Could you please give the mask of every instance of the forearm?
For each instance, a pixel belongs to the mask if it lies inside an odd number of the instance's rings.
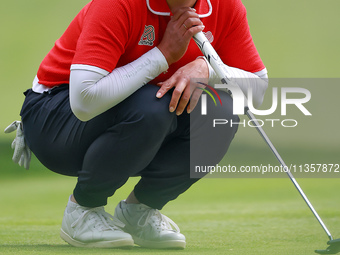
[[[167,70],[168,65],[166,60],[160,51],[156,48],[154,48],[136,60],[124,66],[115,69],[110,73],[102,69],[94,67],[82,65],[71,65],[70,86],[70,97],[71,109],[78,118],[83,121],[87,121],[113,107],[122,101],[151,80],[158,76],[161,73]]]

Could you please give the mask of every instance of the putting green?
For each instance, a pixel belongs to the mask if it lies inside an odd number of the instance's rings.
[[[18,0],[4,2],[0,9],[1,34],[0,47],[0,75],[1,79],[0,112],[0,254],[26,255],[31,254],[165,254],[209,254],[296,255],[313,254],[315,249],[326,249],[327,237],[293,186],[288,178],[226,178],[201,180],[188,191],[166,207],[163,212],[177,223],[187,238],[187,248],[182,251],[165,251],[136,248],[129,250],[106,250],[73,248],[58,238],[64,207],[77,179],[60,176],[49,172],[33,157],[31,170],[27,171],[11,163],[10,143],[15,134],[4,135],[1,130],[18,117],[23,98],[22,92],[30,86],[41,60],[87,0],[30,1]],[[311,1],[300,0],[274,1],[256,1],[244,0],[253,37],[271,78],[339,78],[339,53],[338,12],[340,5],[339,0]],[[323,80],[315,81],[311,88],[312,98],[307,107],[314,115],[309,119],[293,114],[302,123],[296,129],[273,128],[264,128],[287,164],[339,163],[339,137],[338,98],[340,86],[325,86]],[[335,238],[340,238],[340,206],[339,195],[340,179],[335,175],[330,178],[314,178],[297,180]],[[275,164],[276,160],[254,129],[240,129],[223,163],[239,167],[264,164]],[[133,178],[109,200],[108,211],[112,213],[118,201],[125,198],[138,179]]]

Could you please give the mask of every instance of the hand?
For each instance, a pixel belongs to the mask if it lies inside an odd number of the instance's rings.
[[[11,146],[14,151],[14,152],[12,160],[16,163],[17,163],[21,166],[23,166],[27,169],[29,169],[30,162],[31,158],[31,151],[27,145],[25,141],[22,125],[23,124],[19,121],[14,121],[13,123],[6,128],[4,132],[6,133],[10,133],[16,130],[17,130],[16,137],[13,141]]]
[[[208,66],[204,59],[199,58],[192,62],[184,66],[179,69],[167,80],[158,84],[161,86],[156,95],[157,98],[160,98],[171,89],[175,88],[173,92],[169,107],[169,111],[173,113],[176,109],[176,114],[181,115],[187,106],[187,112],[189,113],[195,108],[202,93],[202,89],[196,89],[199,87],[203,88],[206,87],[196,82],[207,83],[209,74]]]
[[[190,41],[193,36],[204,29],[204,26],[195,10],[189,7],[184,7],[177,10],[171,18],[168,24],[161,42],[157,47],[158,47],[165,57],[169,66],[173,63],[178,61],[185,53],[188,47]]]

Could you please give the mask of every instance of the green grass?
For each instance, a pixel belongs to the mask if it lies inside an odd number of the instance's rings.
[[[175,220],[187,238],[187,248],[183,251],[168,251],[144,249],[136,247],[129,250],[107,250],[74,248],[63,242],[59,237],[59,232],[64,208],[76,182],[75,178],[60,176],[47,170],[33,156],[31,169],[27,171],[13,164],[10,159],[12,152],[9,148],[9,142],[0,143],[2,168],[0,183],[0,254],[152,254],[289,254],[312,254],[314,249],[325,248],[327,237],[291,183],[288,178],[237,178],[203,179],[175,201],[170,203],[164,208],[163,213]],[[302,187],[335,237],[340,235],[340,224],[339,220],[340,203],[337,191],[340,184],[340,178],[309,179],[298,179]],[[128,183],[119,190],[109,201],[107,211],[113,213],[115,205],[129,193],[138,179],[133,177]],[[243,161],[235,156],[240,154],[240,148],[233,146],[230,152],[231,162],[241,162],[250,165],[254,163],[259,155],[255,153],[250,154]],[[257,153],[270,157],[265,150]]]
[[[116,250],[80,249],[71,247],[63,242],[58,236],[64,208],[68,197],[75,183],[74,179],[56,176],[24,179],[9,179],[1,181],[0,191],[2,195],[0,201],[2,206],[0,214],[0,254],[106,254],[110,253],[127,254],[135,254],[139,253],[150,254],[248,254],[312,254],[312,250],[318,248],[324,248],[327,239],[320,227],[287,179],[205,179],[195,185],[191,190],[180,197],[176,202],[172,202],[164,209],[164,213],[176,221],[187,238],[188,246],[185,251],[165,251],[136,248],[132,250]],[[340,225],[337,213],[340,209],[338,196],[330,191],[336,190],[339,184],[339,180],[320,180],[311,179],[301,181],[306,192],[310,195],[318,210],[335,235],[339,235],[339,229]],[[137,179],[133,179],[109,201],[107,208],[108,212],[113,212],[115,204],[126,195]]]
[[[187,249],[180,251],[165,251],[137,248],[126,250],[79,249],[69,246],[59,238],[59,229],[68,197],[76,183],[76,179],[57,175],[48,171],[33,156],[31,170],[27,171],[11,162],[12,151],[9,146],[15,134],[5,135],[0,132],[0,254],[154,254],[226,254],[293,255],[313,254],[313,250],[326,248],[327,237],[291,183],[288,178],[227,178],[202,180],[164,209],[164,213],[177,222],[187,239]],[[253,37],[257,47],[272,78],[339,78],[338,61],[340,56],[338,48],[340,37],[338,30],[338,12],[340,5],[338,0],[313,1],[301,0],[274,1],[264,0],[254,1],[244,0]],[[0,108],[0,131],[13,121],[18,118],[23,98],[22,92],[31,86],[31,82],[42,59],[75,15],[88,0],[61,0],[55,1],[33,0],[13,0],[1,2],[0,15],[1,28],[0,53],[0,75],[1,79]],[[297,80],[312,92],[312,99],[307,106],[314,116],[305,119],[294,110],[286,118],[298,118],[299,126],[293,129],[264,127],[272,141],[288,164],[321,163],[339,163],[340,136],[338,130],[340,120],[338,116],[339,102],[338,97],[340,90],[339,79],[315,80]],[[340,203],[338,193],[340,179],[333,174],[332,178],[305,178],[298,181],[335,238],[340,237],[340,223],[339,219]],[[276,160],[253,128],[240,129],[223,163],[238,166],[245,165],[276,164]],[[112,213],[118,201],[125,198],[139,179],[133,178],[110,199],[107,210]],[[271,86],[287,86],[275,79]]]
[[[311,254],[313,249],[325,247],[326,237],[313,217],[288,181],[284,179],[265,180],[245,179],[225,179],[203,180],[186,193],[175,202],[170,204],[163,212],[176,221],[187,238],[188,246],[185,251],[156,251],[138,248],[131,250],[123,250],[113,251],[93,249],[87,250],[70,247],[61,240],[58,235],[63,212],[68,196],[74,185],[74,180],[55,176],[48,178],[38,178],[27,180],[7,180],[1,183],[0,194],[8,194],[1,197],[2,209],[0,215],[1,228],[0,233],[0,254],[66,254],[105,254],[112,253],[125,254],[148,253],[163,254],[175,253],[197,254]],[[339,209],[338,197],[330,191],[338,188],[339,180],[319,180],[312,179],[303,182],[305,190],[311,195],[319,212],[334,233],[338,235],[340,226],[337,213]],[[111,199],[107,210],[113,212],[115,204],[127,194],[135,181],[134,179]],[[314,192],[317,185],[319,192]]]

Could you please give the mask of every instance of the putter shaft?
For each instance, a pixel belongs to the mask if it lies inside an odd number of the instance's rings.
[[[326,226],[322,220],[301,188],[281,157],[260,125],[254,116],[246,106],[245,112],[247,116],[255,125],[257,129],[260,134],[272,151],[280,163],[286,171],[287,174],[302,197],[318,221],[326,233],[329,239],[333,241],[333,238]],[[227,72],[224,67],[224,64],[217,53],[203,33],[204,32],[200,32],[192,36],[197,45],[200,49],[216,73],[221,80],[222,83],[227,84],[229,80]]]
[[[291,172],[289,170],[287,166],[266,134],[259,123],[249,109],[246,109],[246,114],[251,121],[252,121],[260,135],[265,141],[277,159],[285,170],[288,176],[310,209],[324,230],[330,240],[334,240],[330,232],[313,206],[303,191]]]

